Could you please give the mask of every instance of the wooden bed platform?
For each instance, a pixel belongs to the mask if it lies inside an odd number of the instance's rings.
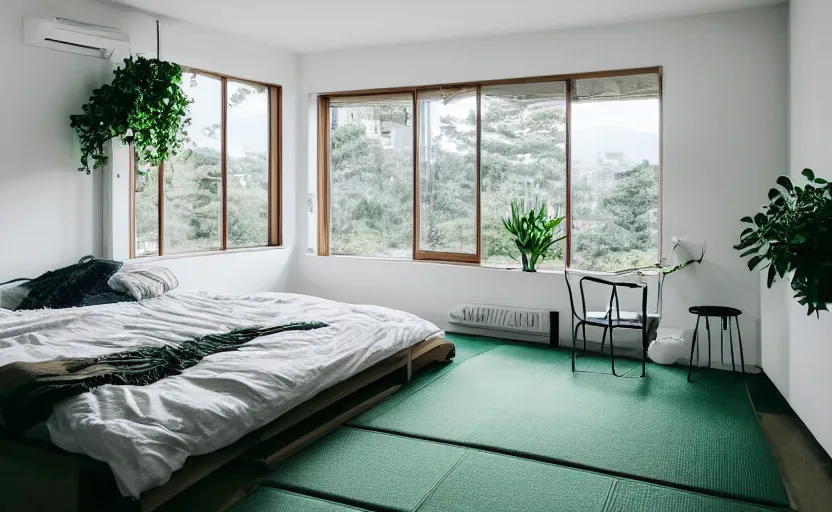
[[[48,443],[0,438],[0,509],[12,511],[44,510],[73,512],[91,510],[113,510],[148,511],[157,510],[175,497],[180,501],[191,491],[195,493],[203,492],[197,484],[228,464],[244,464],[249,472],[264,472],[300,449],[393,394],[416,373],[432,364],[449,361],[454,355],[455,346],[440,336],[420,342],[409,349],[403,350],[297,406],[271,423],[245,436],[233,444],[213,453],[189,458],[183,468],[173,474],[168,483],[142,493],[139,500],[131,500],[120,496],[112,474],[106,464],[85,456],[66,452]]]

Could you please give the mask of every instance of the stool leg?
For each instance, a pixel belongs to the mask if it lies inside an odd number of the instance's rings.
[[[732,365],[732,372],[735,372],[735,361],[734,350],[732,332],[732,327],[730,321],[728,323],[729,336],[730,344],[731,355]]]
[[[709,342],[708,349],[708,368],[711,368],[712,355],[711,348],[712,343],[711,342],[711,333],[709,327],[709,321],[710,317],[706,316],[706,328],[708,336],[708,344]]]
[[[741,367],[743,378],[745,377],[744,364],[744,359],[742,342],[740,328],[738,319],[738,315],[734,317],[738,333],[739,348],[741,361]]]
[[[696,325],[693,336],[690,354],[689,367],[688,382],[692,381],[691,380],[692,369],[693,363],[693,355],[696,344],[698,333],[699,323],[701,316],[697,315],[697,320]]]

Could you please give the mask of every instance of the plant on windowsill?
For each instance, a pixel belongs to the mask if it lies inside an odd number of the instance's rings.
[[[182,68],[174,63],[139,56],[125,59],[123,65],[115,70],[113,81],[93,91],[88,103],[83,106],[83,114],[70,116],[71,126],[77,133],[81,147],[81,167],[77,170],[90,172],[107,164],[109,158],[104,153],[105,142],[120,136],[124,142],[131,132],[137,161],[154,167],[175,154],[188,139],[186,129],[192,120],[186,115],[190,101],[180,87]]]
[[[799,303],[807,307],[808,315],[828,310],[828,306],[832,301],[832,183],[815,176],[813,170],[805,169],[802,174],[810,182],[803,187],[795,186],[787,176],[780,176],[776,182],[779,188],[771,188],[768,194],[769,204],[753,217],[743,217],[742,222],[753,224],[742,232],[739,243],[733,248],[744,251],[740,257],[751,256],[747,266],[751,270],[763,263],[768,264],[767,283],[769,289],[777,278],[784,278],[791,273],[791,286]]]
[[[521,255],[523,272],[536,272],[535,267],[538,261],[547,258],[553,245],[565,239],[565,235],[555,237],[556,230],[564,222],[564,217],[549,217],[546,204],[542,203],[539,209],[533,208],[527,209],[523,200],[511,202],[511,214],[503,218],[502,222],[507,231],[514,236],[514,242]]]

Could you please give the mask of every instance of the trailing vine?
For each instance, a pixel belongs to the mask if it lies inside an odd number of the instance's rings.
[[[71,127],[75,129],[80,141],[82,154],[80,171],[90,172],[107,164],[109,158],[104,153],[104,143],[116,137],[125,138],[132,129],[135,153],[138,162],[156,166],[176,154],[183,144],[189,141],[187,129],[191,122],[186,112],[190,101],[180,87],[182,68],[174,63],[139,56],[125,59],[123,65],[115,70],[113,82],[94,90],[87,104],[82,107],[84,114],[71,116]]]

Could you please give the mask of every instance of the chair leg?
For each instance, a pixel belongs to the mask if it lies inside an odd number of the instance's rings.
[[[586,330],[586,324],[583,324],[582,326],[583,342],[583,350],[585,354],[586,352],[586,345],[587,341]]]
[[[721,364],[725,365],[724,364],[724,332],[726,325],[726,317],[721,318],[720,339],[720,346]]]
[[[744,359],[742,342],[740,328],[738,319],[738,315],[734,317],[738,333],[739,348],[740,354],[741,363],[741,367],[743,378],[745,377],[744,364]]]
[[[571,329],[572,335],[572,344],[571,363],[571,367],[573,374],[576,370],[575,359],[575,354],[577,339],[577,328],[574,324],[574,316],[573,318],[573,328]]]
[[[602,337],[601,352],[603,352],[604,347],[608,329],[608,327],[604,327]]]
[[[641,376],[643,379],[646,375],[646,366],[647,344],[647,337],[646,333],[643,333],[642,346],[642,372]]]
[[[610,333],[610,340],[611,360],[612,374],[613,376],[617,376],[617,374],[615,368],[614,354],[613,333],[613,329],[611,328],[609,329]]]
[[[692,369],[693,365],[693,355],[697,340],[699,324],[701,318],[698,314],[696,324],[693,336],[690,354],[689,367],[688,382],[691,382]]]

